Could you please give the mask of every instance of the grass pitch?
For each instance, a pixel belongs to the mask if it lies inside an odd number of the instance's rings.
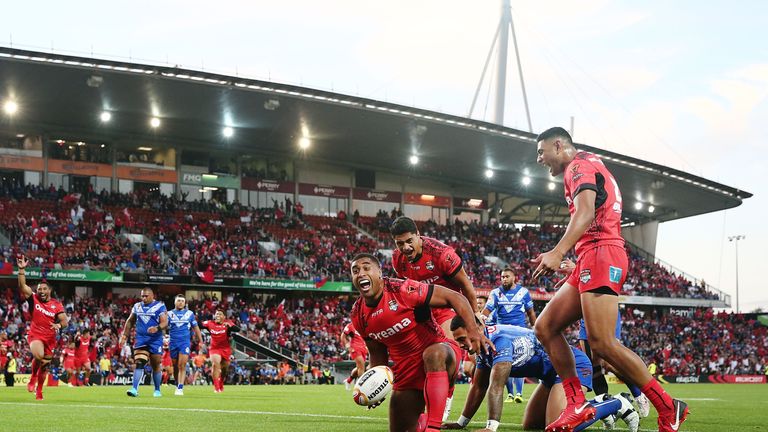
[[[0,417],[3,431],[146,431],[153,430],[220,431],[233,432],[249,430],[333,432],[354,431],[388,431],[387,417],[388,403],[370,411],[355,405],[342,385],[313,386],[227,386],[223,394],[214,394],[211,387],[187,386],[183,397],[173,396],[173,387],[162,387],[163,398],[153,398],[151,386],[141,386],[139,399],[125,396],[126,386],[75,388],[61,387],[45,388],[45,401],[38,402],[24,387],[0,387]],[[689,403],[691,415],[680,431],[706,432],[713,431],[765,431],[768,418],[768,385],[715,384],[664,385],[675,396]],[[501,431],[522,431],[520,425],[525,404],[505,403]],[[460,384],[457,388],[451,417],[454,421],[459,415],[469,386]],[[471,425],[470,430],[484,427],[487,412],[484,404]],[[652,415],[641,422],[641,431],[657,431],[655,413],[652,409]],[[611,392],[627,391],[623,386],[611,386]],[[529,396],[535,386],[525,385],[525,396]],[[602,430],[597,422],[590,430]],[[617,429],[621,430],[624,425],[618,420]]]

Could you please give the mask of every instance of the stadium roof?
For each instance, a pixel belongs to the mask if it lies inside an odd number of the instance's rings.
[[[142,140],[198,150],[260,154],[290,158],[305,157],[298,151],[297,140],[306,134],[313,142],[306,158],[352,167],[386,171],[433,179],[457,188],[500,193],[501,197],[513,198],[516,207],[549,205],[562,215],[563,200],[560,186],[552,189],[547,171],[536,165],[535,135],[486,122],[389,103],[308,88],[185,69],[45,53],[0,47],[0,100],[16,99],[19,109],[10,126],[21,133],[42,133],[56,137],[107,141]],[[625,199],[625,216],[632,220],[671,220],[735,207],[752,194],[686,172],[578,143],[580,148],[600,154],[619,182]],[[108,125],[99,123],[99,114],[105,109],[114,115]],[[149,128],[149,118],[155,115],[163,121],[156,131]],[[234,136],[226,140],[221,134],[225,125],[234,128]],[[414,154],[419,156],[419,166],[413,169],[407,160]],[[489,168],[495,173],[490,180],[484,176]],[[530,185],[523,184],[523,176],[531,177]],[[635,203],[642,203],[642,209],[635,209]],[[8,122],[0,114],[0,124]],[[647,212],[651,204],[655,212]]]

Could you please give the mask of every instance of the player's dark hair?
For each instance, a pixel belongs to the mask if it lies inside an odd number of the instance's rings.
[[[515,273],[513,269],[512,268],[507,266],[508,267],[506,267],[502,270],[502,274],[504,272],[510,272],[514,274]]]
[[[180,293],[175,296],[175,300],[176,299],[180,298],[186,300],[185,296],[183,296],[185,295]]]
[[[460,328],[465,328],[466,326],[465,322],[461,316],[457,315],[452,318],[450,326],[450,329],[452,332]],[[476,324],[478,325],[482,325],[482,324],[476,316],[475,318]]]
[[[418,228],[415,222],[411,218],[404,216],[400,216],[394,220],[389,229],[391,235],[394,236],[401,235],[407,233],[418,233]]]
[[[354,262],[360,259],[367,258],[374,262],[378,267],[382,267],[377,257],[372,254],[368,253],[358,253],[358,254],[354,256],[350,262]]]
[[[155,288],[147,286],[146,287],[142,287],[141,291],[148,291],[152,292],[153,296],[157,297],[157,293],[155,289]]]
[[[550,138],[559,137],[565,139],[568,143],[572,144],[572,139],[570,134],[564,128],[560,127],[552,127],[539,134],[536,140],[538,142],[550,139]]]
[[[475,298],[480,299],[484,299],[487,303],[488,297],[488,296],[483,295],[479,295]]]

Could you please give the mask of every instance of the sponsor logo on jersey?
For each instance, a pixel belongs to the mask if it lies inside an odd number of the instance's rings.
[[[397,301],[393,299],[388,302],[388,306],[391,311],[397,311],[398,309],[398,305]]]
[[[432,261],[427,261],[425,265],[426,269],[430,271],[434,270],[435,267]]]
[[[374,317],[381,314],[382,312],[383,314],[383,309],[379,309],[377,310],[371,314],[371,317]]]
[[[609,266],[609,278],[610,282],[615,283],[619,283],[621,279],[623,271],[622,269],[617,267],[611,266]]]
[[[47,310],[42,306],[38,303],[35,303],[35,310],[36,310],[40,312],[49,317],[54,317],[55,315],[55,313]]]
[[[577,181],[581,178],[582,178],[584,174],[582,173],[577,173],[572,176],[572,181],[576,182]]]
[[[585,269],[580,272],[579,280],[580,278],[581,283],[585,284],[589,282],[591,279],[591,270],[589,269]]]
[[[400,332],[405,328],[412,324],[412,321],[408,318],[403,318],[400,322],[387,329],[380,332],[374,333],[369,333],[369,337],[373,339],[378,340],[384,339],[392,336]]]

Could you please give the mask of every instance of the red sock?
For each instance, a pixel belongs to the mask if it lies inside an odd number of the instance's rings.
[[[37,376],[39,369],[40,363],[35,359],[33,359],[32,364],[32,371],[30,379],[30,382],[34,384],[36,381]]]
[[[162,382],[163,384],[167,384],[169,378],[167,372],[163,372],[162,377]]]
[[[352,376],[350,376],[344,381],[347,383],[351,383],[352,381]]]
[[[224,381],[223,377],[220,377],[219,380],[219,390],[222,391],[223,391],[224,387]]]
[[[562,383],[568,405],[576,404],[577,405],[582,405],[586,401],[578,377],[571,377],[562,380]]]
[[[84,376],[84,385],[87,386],[89,385],[89,375],[86,371],[86,374]]]
[[[42,392],[43,385],[45,381],[46,375],[46,369],[45,367],[41,365],[38,369],[37,386],[37,392]]]
[[[650,382],[641,388],[642,393],[646,395],[654,406],[661,417],[662,416],[671,415],[673,410],[673,400],[669,395],[660,385],[656,379],[652,379]]]
[[[427,372],[424,387],[424,396],[427,412],[427,431],[434,429],[439,430],[441,426],[447,398],[449,393],[449,388],[450,382],[446,371],[438,372]]]
[[[449,389],[448,398],[452,398],[454,394],[455,388],[455,384],[454,386],[450,386]]]

